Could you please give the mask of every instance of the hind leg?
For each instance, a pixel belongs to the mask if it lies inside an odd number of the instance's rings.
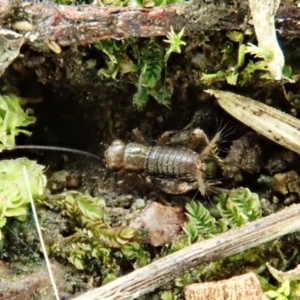
[[[157,142],[157,145],[179,146],[183,146],[190,149],[194,150],[201,144],[208,145],[209,141],[206,134],[205,135],[204,131],[199,128],[195,128],[193,129],[181,131],[168,131],[161,135]]]
[[[149,176],[146,177],[146,182],[157,187],[166,193],[171,194],[183,194],[189,191],[193,190],[198,189],[198,183],[197,181],[189,182],[181,181],[177,179],[160,178]]]

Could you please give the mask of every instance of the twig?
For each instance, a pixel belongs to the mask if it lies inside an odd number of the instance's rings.
[[[91,290],[72,300],[82,300],[91,299],[95,300],[114,299],[122,300],[127,299],[133,299],[141,295],[151,291],[165,284],[189,270],[202,264],[222,259],[260,245],[269,241],[300,229],[300,204],[298,204],[249,224],[243,227],[232,230],[205,241],[199,242],[154,262],[125,276],[119,278],[112,282],[97,289]]]
[[[276,80],[280,80],[282,77],[282,69],[284,65],[284,57],[281,49],[278,43],[276,35],[275,22],[274,17],[279,6],[281,0],[249,0],[249,4],[251,11],[254,26],[257,39],[259,43],[259,47],[271,50],[273,52],[273,56],[272,60],[268,63],[268,68],[270,72]]]

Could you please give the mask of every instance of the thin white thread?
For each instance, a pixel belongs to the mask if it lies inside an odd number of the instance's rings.
[[[52,270],[50,264],[45,245],[42,234],[40,225],[38,219],[35,207],[30,188],[28,176],[27,171],[25,166],[23,166],[23,172],[25,179],[26,184],[31,205],[32,209],[33,215],[38,233],[42,249],[43,255],[44,255],[47,268],[52,286],[53,286],[54,293],[56,298],[56,300],[60,300],[58,293],[57,287],[55,282]]]

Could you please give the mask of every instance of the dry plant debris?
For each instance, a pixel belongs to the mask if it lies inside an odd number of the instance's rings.
[[[22,35],[15,32],[11,30],[3,29],[2,30],[0,25],[0,77],[1,77],[5,70],[10,64],[19,54],[20,49],[24,41],[24,39]]]
[[[258,279],[254,273],[248,273],[242,275],[233,277],[229,279],[216,282],[210,282],[193,284],[186,286],[185,291],[185,299],[188,300],[241,300],[239,299],[248,300],[259,300],[268,299],[264,295],[262,290]]]
[[[213,95],[217,98],[218,102],[223,109],[240,121],[264,136],[286,148],[300,154],[300,123],[299,119],[278,110],[260,102],[254,100],[250,98],[225,91],[211,90],[207,90],[207,92]]]
[[[273,51],[273,56],[272,60],[268,63],[268,68],[270,72],[276,80],[280,80],[282,77],[282,69],[284,65],[284,57],[281,49],[278,43],[276,35],[275,22],[274,18],[280,3],[280,0],[250,0],[249,5],[253,19],[255,31],[259,45],[259,47]]]
[[[300,279],[300,264],[297,265],[297,267],[291,270],[283,272],[278,270],[273,267],[268,263],[267,262],[267,267],[269,271],[277,281],[281,282],[285,282],[287,280],[295,280],[299,281]]]

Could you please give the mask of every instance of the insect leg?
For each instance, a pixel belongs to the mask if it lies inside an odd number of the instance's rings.
[[[171,194],[183,194],[191,190],[197,189],[198,187],[198,183],[197,181],[191,182],[183,182],[176,179],[162,178],[160,178],[149,176],[148,175],[146,179],[147,183],[157,186],[160,189],[166,193]]]
[[[160,143],[164,140],[164,145],[173,146],[183,146],[185,147],[193,150],[197,148],[200,144],[201,143],[205,145],[209,145],[209,141],[207,136],[204,132],[204,131],[198,128],[194,128],[194,129],[177,132],[173,132],[171,131],[165,132],[169,135],[167,139],[165,133],[162,135],[163,139],[161,138],[157,141]]]

